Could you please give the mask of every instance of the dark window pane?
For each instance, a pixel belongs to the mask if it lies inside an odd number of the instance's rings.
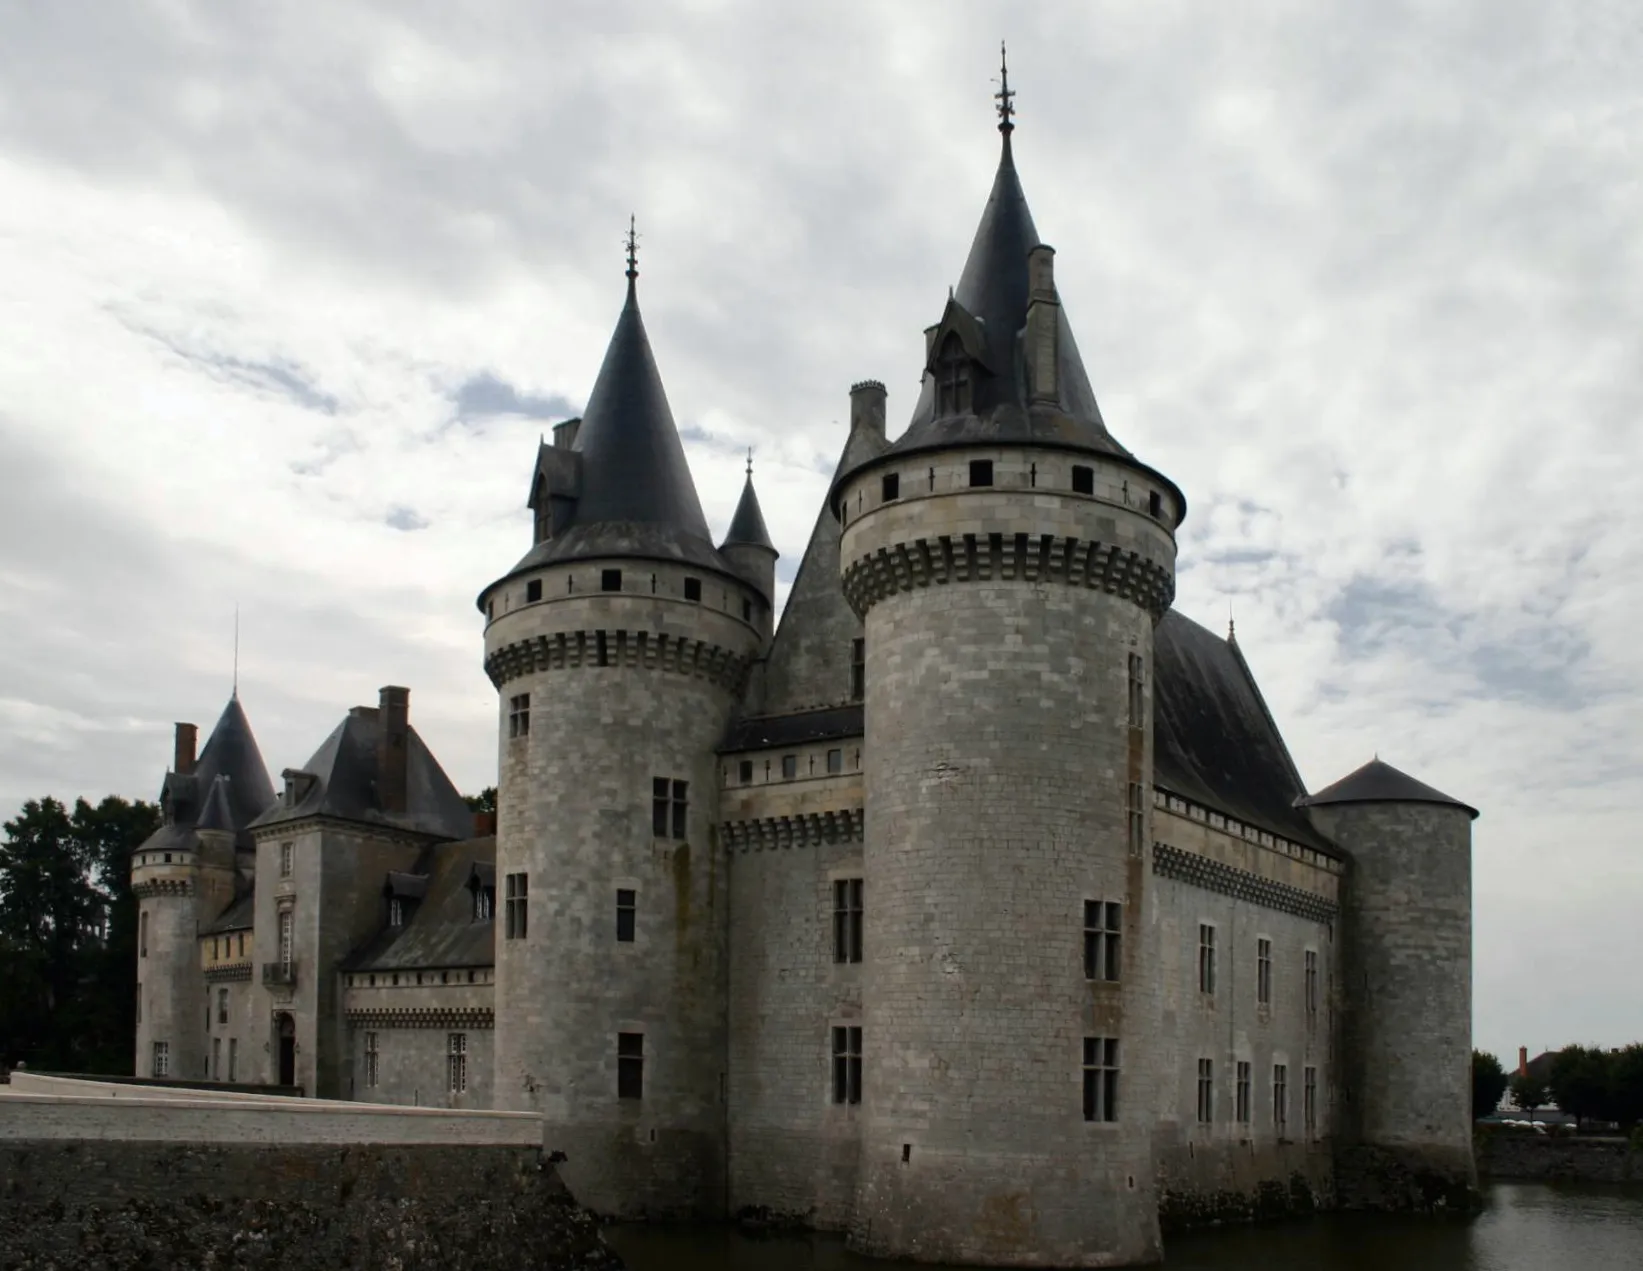
[[[887,502],[899,499],[899,474],[887,474],[882,479],[882,499]]]
[[[606,569],[601,571],[601,590],[607,592],[618,592],[622,590],[622,571],[618,569]]]
[[[975,460],[970,462],[970,485],[973,487],[993,485],[993,464],[991,460]]]
[[[696,578],[686,578],[684,582],[684,598],[688,601],[697,602],[701,601],[701,580]]]

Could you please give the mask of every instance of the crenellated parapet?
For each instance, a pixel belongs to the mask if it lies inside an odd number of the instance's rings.
[[[560,631],[526,638],[498,647],[486,657],[485,671],[498,689],[510,681],[536,673],[591,668],[622,667],[666,672],[706,679],[733,693],[740,691],[751,659],[747,652],[667,632],[599,628],[595,630]]]
[[[766,817],[722,823],[719,836],[727,851],[735,853],[770,851],[864,841],[864,811],[860,807]]]
[[[188,897],[194,894],[194,883],[192,878],[186,875],[147,877],[133,882],[133,895],[139,900],[163,897]]]

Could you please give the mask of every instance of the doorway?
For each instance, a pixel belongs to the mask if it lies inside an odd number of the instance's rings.
[[[296,1045],[294,1021],[290,1014],[281,1012],[277,1017],[276,1026],[278,1065],[277,1072],[278,1084],[285,1086],[295,1086],[295,1057]]]

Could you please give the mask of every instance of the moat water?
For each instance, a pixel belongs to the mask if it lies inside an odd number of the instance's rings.
[[[1488,1188],[1486,1210],[1469,1221],[1370,1215],[1328,1215],[1287,1223],[1178,1235],[1167,1243],[1167,1271],[1620,1271],[1643,1269],[1643,1187],[1500,1183]],[[855,1258],[834,1237],[758,1238],[727,1229],[685,1230],[618,1226],[605,1237],[633,1271],[871,1271],[897,1265]]]

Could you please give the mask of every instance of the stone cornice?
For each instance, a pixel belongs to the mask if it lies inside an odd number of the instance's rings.
[[[1338,906],[1324,897],[1211,859],[1164,843],[1153,843],[1153,873],[1256,905],[1324,924],[1332,924],[1338,914]]]
[[[350,1024],[356,1027],[375,1029],[420,1029],[485,1030],[494,1028],[494,1011],[490,1008],[427,1007],[423,1008],[372,1008],[349,1008],[345,1013]]]
[[[935,584],[1015,579],[1096,589],[1133,601],[1159,618],[1175,596],[1172,570],[1132,549],[1115,544],[1068,538],[994,534],[932,537],[890,544],[852,562],[843,570],[843,594],[859,615],[889,595]]]
[[[1333,854],[1296,842],[1281,835],[1226,814],[1217,809],[1182,796],[1164,786],[1154,786],[1154,806],[1166,812],[1208,825],[1229,835],[1273,850],[1336,874],[1345,874],[1345,864]]]
[[[497,688],[513,679],[532,673],[592,667],[620,667],[663,671],[707,679],[734,693],[740,693],[750,660],[746,655],[725,647],[684,636],[632,630],[586,630],[558,632],[529,637],[495,649],[485,660],[485,671]]]
[[[204,969],[204,977],[207,982],[251,981],[252,977],[252,963],[247,962],[209,966]]]
[[[249,832],[257,843],[296,836],[316,830],[329,830],[367,835],[381,841],[421,848],[431,843],[453,841],[444,835],[428,833],[378,822],[339,817],[321,813],[311,813],[297,817],[249,827]]]
[[[720,823],[720,835],[728,852],[743,852],[769,850],[864,841],[864,815],[861,807]]]
[[[163,896],[185,897],[193,894],[192,880],[184,878],[149,879],[134,883],[132,888],[133,894],[139,900]]]

